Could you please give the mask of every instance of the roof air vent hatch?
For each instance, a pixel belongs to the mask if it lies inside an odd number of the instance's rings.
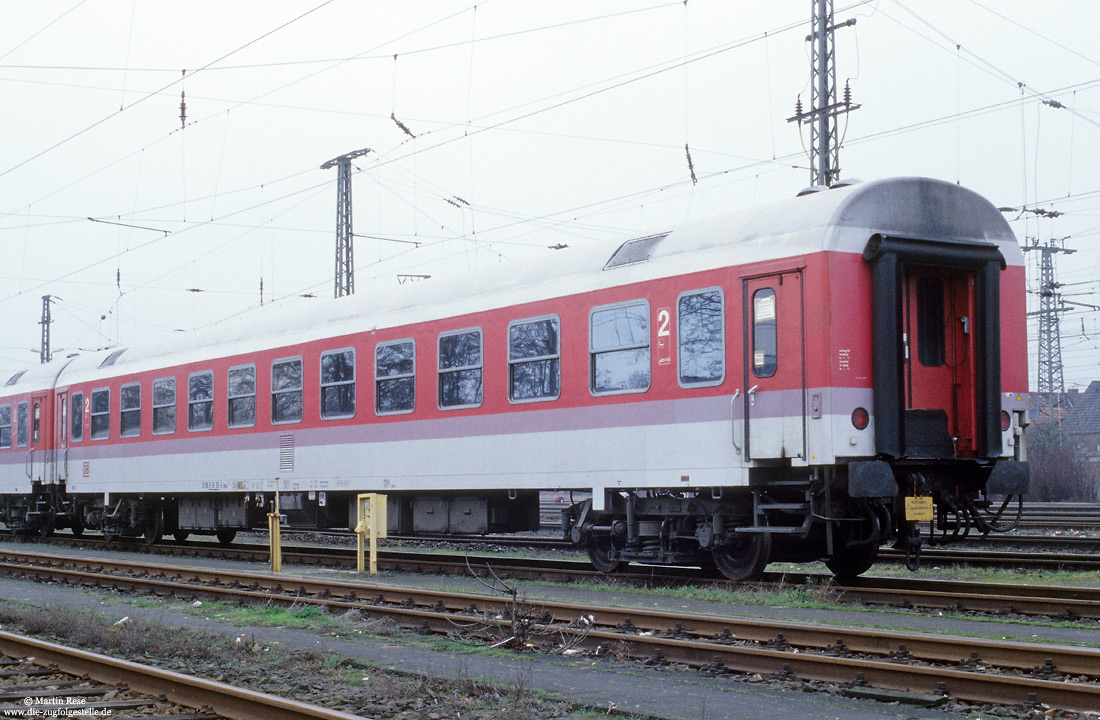
[[[100,363],[99,367],[100,369],[114,365],[117,360],[126,350],[126,348],[122,348],[114,351]]]
[[[5,387],[15,385],[23,376],[27,371],[25,370],[21,370],[16,373],[5,383]]]
[[[628,240],[619,247],[604,266],[604,270],[635,264],[648,261],[654,249],[669,233],[663,233],[645,237]]]

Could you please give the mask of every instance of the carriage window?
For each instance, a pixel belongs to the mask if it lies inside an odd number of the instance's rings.
[[[120,393],[120,437],[135,437],[140,435],[141,395],[140,383],[122,385]]]
[[[718,385],[724,380],[724,317],[723,296],[719,289],[681,295],[678,301],[677,311],[679,380],[681,385],[693,387]]]
[[[62,450],[65,447],[68,440],[68,405],[63,396],[59,396],[58,411],[60,416],[58,419],[58,427],[62,437],[60,438]]]
[[[321,354],[321,416],[326,419],[352,417],[355,413],[355,352],[352,348]]]
[[[71,414],[71,439],[74,441],[82,441],[83,435],[83,418],[84,414],[83,401],[83,393],[73,393],[71,400],[72,405]]]
[[[483,398],[482,337],[480,330],[470,331],[441,335],[438,342],[439,352],[438,362],[439,374],[439,404],[441,408],[455,408],[480,406]]]
[[[753,295],[753,343],[752,366],[754,376],[758,378],[774,377],[777,369],[777,327],[776,294],[770,287],[756,291]]]
[[[255,425],[256,411],[256,370],[254,365],[249,365],[230,368],[228,372],[227,390],[228,406],[228,426],[232,428],[245,427],[251,427]]]
[[[944,285],[941,278],[933,276],[922,276],[917,279],[916,290],[916,308],[918,332],[917,345],[919,362],[926,367],[943,366],[945,359],[945,321]]]
[[[190,375],[188,381],[188,430],[193,431],[202,431],[211,430],[214,425],[214,387],[212,370]]]
[[[560,362],[559,321],[556,317],[514,323],[509,326],[509,398],[514,401],[557,399],[560,393]]]
[[[97,440],[109,437],[110,389],[94,390],[91,394],[90,410],[91,438]]]
[[[376,380],[376,413],[381,414],[407,413],[413,411],[415,404],[415,346],[412,340],[377,345],[376,350],[375,376]]]
[[[303,363],[301,358],[275,361],[272,366],[272,423],[289,423],[302,421],[303,413]]]
[[[0,406],[0,448],[10,448],[12,438],[11,434],[12,418],[12,408],[11,404]]]
[[[174,377],[153,380],[153,434],[170,434],[175,432],[176,408],[176,382]]]
[[[39,444],[40,434],[41,410],[39,402],[34,402],[33,407],[32,434],[32,443],[35,445]]]
[[[23,402],[18,404],[17,409],[17,443],[19,447],[25,447],[28,443],[28,429],[27,425],[28,419],[28,408],[27,403]]]
[[[648,303],[644,301],[623,305],[593,309],[590,315],[590,379],[592,392],[596,394],[632,392],[642,392],[648,389],[650,384],[650,340]]]

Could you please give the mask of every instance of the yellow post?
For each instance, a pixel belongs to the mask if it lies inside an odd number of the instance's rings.
[[[362,574],[365,570],[365,535],[367,531],[367,519],[364,510],[364,495],[361,494],[357,496],[357,522],[355,530],[357,538],[357,549],[356,553],[357,563],[357,573]],[[369,514],[369,508],[365,511]]]
[[[276,488],[274,506],[274,512],[268,514],[268,525],[270,538],[271,568],[272,572],[281,572],[281,539],[280,516],[278,478],[276,478]]]
[[[357,572],[363,574],[366,564],[365,547],[369,535],[370,567],[370,574],[377,575],[377,539],[387,537],[387,500],[385,495],[375,493],[357,494],[357,524],[355,530],[357,534]]]

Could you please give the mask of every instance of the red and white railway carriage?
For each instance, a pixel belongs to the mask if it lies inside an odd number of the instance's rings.
[[[392,527],[401,532],[517,531],[538,527],[538,491],[574,488],[592,493],[565,513],[565,532],[605,571],[631,561],[713,564],[731,578],[753,577],[774,559],[823,558],[841,575],[863,572],[889,537],[915,538],[904,498],[932,498],[941,529],[989,528],[987,494],[1020,494],[1028,484],[1022,437],[1027,381],[1023,262],[1011,229],[990,203],[955,184],[905,178],[839,187],[621,243],[564,251],[538,263],[510,265],[331,301],[298,312],[270,311],[258,319],[180,337],[168,345],[116,349],[64,359],[14,375],[0,391],[0,520],[21,531],[95,527],[120,536],[217,532],[222,539],[260,523],[277,487],[292,525],[347,526],[355,492],[378,491],[390,496]]]

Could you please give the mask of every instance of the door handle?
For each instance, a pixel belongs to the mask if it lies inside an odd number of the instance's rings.
[[[26,453],[25,472],[28,478],[33,478],[32,470],[33,464],[33,458],[34,450],[33,448]]]
[[[754,384],[746,393],[746,395],[749,399],[751,408],[755,406],[755,392],[759,386]]]
[[[740,396],[740,388],[737,388],[731,398],[731,419],[732,443],[737,454],[741,454],[741,446],[738,442],[738,418],[736,417],[737,407],[737,400]]]

